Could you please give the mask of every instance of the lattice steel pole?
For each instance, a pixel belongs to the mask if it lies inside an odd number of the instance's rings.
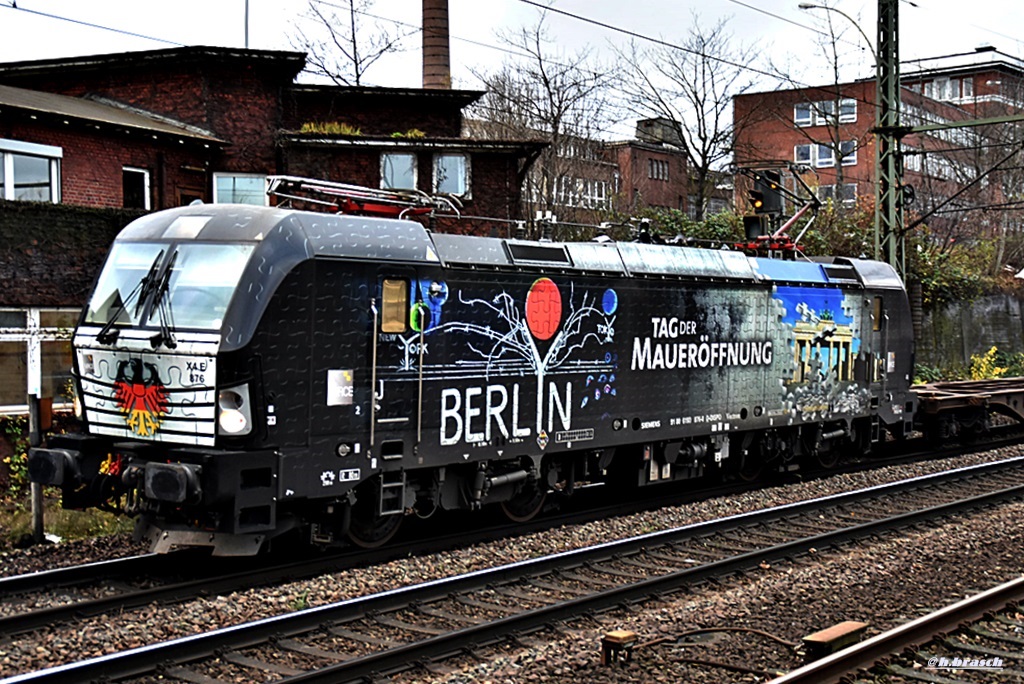
[[[898,0],[878,0],[878,31],[876,77],[877,88],[876,149],[876,170],[877,184],[875,226],[875,258],[884,260],[893,266],[905,281],[904,229],[902,206],[902,159],[899,151],[900,139],[899,135],[900,85],[898,35]]]

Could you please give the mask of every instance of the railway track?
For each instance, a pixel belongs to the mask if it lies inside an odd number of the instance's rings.
[[[690,526],[363,597],[3,680],[5,684],[30,681],[53,682],[118,681],[143,676],[190,682],[218,681],[218,674],[227,678],[276,679],[292,682],[347,681],[404,670],[412,663],[427,663],[543,629],[558,621],[638,601],[742,570],[855,539],[1024,496],[1024,458],[997,462]]]
[[[859,684],[900,684],[904,682],[926,682],[948,684],[1018,681],[1024,678],[1024,615],[1016,604],[1024,599],[1024,576],[919,618],[775,679],[771,684],[827,684],[841,681],[855,681]]]
[[[48,626],[106,613],[119,613],[153,603],[178,603],[202,597],[230,593],[287,581],[296,581],[346,569],[383,563],[397,558],[437,552],[514,536],[539,532],[559,526],[578,524],[715,497],[734,496],[764,485],[755,483],[737,482],[686,491],[676,485],[651,497],[645,492],[629,500],[603,505],[599,491],[585,490],[566,502],[565,511],[526,523],[460,521],[474,526],[456,525],[450,533],[416,536],[414,541],[401,541],[387,548],[370,551],[355,549],[325,553],[290,553],[285,562],[274,556],[240,559],[212,559],[201,552],[180,552],[162,556],[146,555],[0,578],[0,595],[6,598],[0,609],[0,639]],[[924,448],[879,459],[846,463],[830,469],[807,470],[795,476],[804,480],[965,453],[964,446],[953,446],[938,452]],[[1015,443],[1019,438],[1003,436],[971,446],[974,451]],[[797,480],[783,473],[779,481]]]
[[[288,581],[296,581],[353,568],[385,563],[393,559],[448,550],[568,525],[583,524],[615,515],[623,515],[712,497],[736,495],[762,486],[754,483],[733,483],[682,494],[676,492],[608,505],[596,505],[597,492],[585,493],[567,514],[543,517],[525,524],[488,519],[472,527],[463,515],[459,522],[446,527],[449,532],[418,537],[414,532],[389,547],[371,550],[351,549],[322,553],[308,550],[287,554],[287,560],[281,561],[281,554],[238,559],[214,558],[203,552],[186,551],[160,555],[150,554],[0,578],[0,594],[5,600],[0,609],[0,640],[42,627],[105,613],[118,613],[152,603],[174,603]]]

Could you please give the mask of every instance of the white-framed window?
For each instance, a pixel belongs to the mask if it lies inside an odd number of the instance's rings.
[[[255,205],[267,205],[268,201],[266,176],[258,174],[251,174],[216,172],[214,176],[214,184],[213,203],[229,203]]]
[[[857,100],[850,98],[845,98],[840,100],[839,119],[839,123],[849,123],[856,122],[857,118]]]
[[[920,173],[922,170],[922,153],[915,148],[909,147],[902,147],[902,157],[903,167],[905,171],[912,171]]]
[[[813,146],[810,144],[802,144],[794,146],[794,163],[801,164],[811,165],[813,162],[812,154]]]
[[[61,147],[4,139],[0,138],[0,198],[7,200],[35,201],[53,203],[60,203],[60,164],[63,154]]]
[[[825,185],[819,186],[818,193],[819,199],[823,200],[842,201],[846,206],[855,203],[857,195],[857,184],[854,183],[840,185],[839,197],[837,197],[837,185]]]
[[[962,98],[971,98],[974,96],[973,85],[973,76],[965,76],[962,81]]]
[[[794,123],[798,126],[807,126],[812,124],[812,104],[807,102],[796,103],[794,107]]]
[[[73,309],[50,309],[28,308],[0,310],[0,413],[22,413],[27,411],[27,394],[53,398],[53,406],[67,406],[71,403],[70,384],[72,365],[71,335],[80,313]]]
[[[434,168],[433,189],[434,193],[444,193],[458,196],[467,199],[471,198],[471,161],[468,154],[444,153],[434,155]]]
[[[122,171],[123,187],[123,207],[147,210],[151,209],[150,174],[147,169],[125,166]]]
[[[381,153],[381,188],[388,189],[417,189],[417,156],[412,153],[389,153]]]
[[[857,161],[857,148],[856,141],[851,140],[849,141],[843,141],[840,143],[841,161],[842,165],[847,166],[856,165]]]
[[[815,124],[820,126],[833,124],[835,120],[835,101],[831,100],[826,100],[815,103]]]
[[[820,168],[825,167],[833,167],[835,164],[835,159],[832,147],[830,145],[820,144],[816,144],[816,166]]]

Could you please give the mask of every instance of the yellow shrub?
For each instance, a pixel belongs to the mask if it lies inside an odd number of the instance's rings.
[[[1002,367],[997,365],[997,347],[993,346],[984,355],[972,355],[970,363],[970,376],[972,380],[996,379],[1004,376],[1008,370],[1008,367]]]

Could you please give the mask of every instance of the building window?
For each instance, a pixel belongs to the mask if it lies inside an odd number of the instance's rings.
[[[151,210],[150,195],[150,175],[148,170],[130,167],[123,167],[122,175],[123,181],[123,206],[126,208]]]
[[[459,196],[467,199],[471,198],[471,181],[470,177],[471,165],[468,155],[462,154],[436,154],[434,158],[434,173],[433,192]]]
[[[381,187],[387,189],[417,189],[417,159],[415,154],[409,153],[382,153],[381,158]]]
[[[839,196],[837,197],[837,185],[825,185],[819,186],[819,199],[824,200],[841,201],[846,205],[851,205],[856,201],[857,191],[857,183],[839,185]]]
[[[857,101],[854,99],[847,98],[840,100],[839,121],[841,123],[849,123],[856,122],[857,118]]]
[[[796,145],[794,149],[794,161],[798,164],[805,164],[809,165],[813,163],[812,156],[812,145],[808,144],[802,144],[800,145]]]
[[[816,102],[798,103],[794,109],[794,121],[797,126],[824,125],[836,125],[836,100],[825,100]],[[838,117],[838,123],[851,123],[857,121],[857,103],[855,99],[849,98],[843,98],[838,101],[839,112]]]
[[[829,125],[835,122],[835,102],[831,100],[815,102],[815,125]]]
[[[808,101],[803,103],[797,103],[794,107],[794,123],[799,126],[807,126],[812,124],[812,105]]]
[[[654,180],[669,181],[669,162],[666,160],[648,159],[648,164],[649,178]]]
[[[852,141],[843,141],[840,143],[841,161],[842,165],[847,166],[856,165],[857,161],[857,149],[856,142],[851,140]]]
[[[563,176],[556,180],[554,201],[556,205],[580,208],[605,210],[610,209],[609,182],[605,180],[580,178],[571,176]],[[634,189],[634,195],[638,194],[638,190]]]
[[[229,203],[255,205],[268,205],[266,177],[262,175],[248,174],[214,173],[214,203]]]
[[[835,165],[835,160],[833,150],[830,145],[820,144],[816,144],[816,166],[820,168],[823,167],[831,167]]]
[[[30,394],[52,398],[54,406],[67,406],[71,403],[70,386],[72,359],[70,336],[80,313],[76,310],[43,310],[32,308],[0,311],[0,413],[19,413],[27,410],[26,397]]]
[[[912,171],[920,173],[922,170],[922,152],[911,147],[907,146],[902,148],[902,159],[905,172],[906,171]]]
[[[0,139],[0,198],[7,200],[33,201],[55,203],[60,202],[60,163],[63,148],[4,139]]]

